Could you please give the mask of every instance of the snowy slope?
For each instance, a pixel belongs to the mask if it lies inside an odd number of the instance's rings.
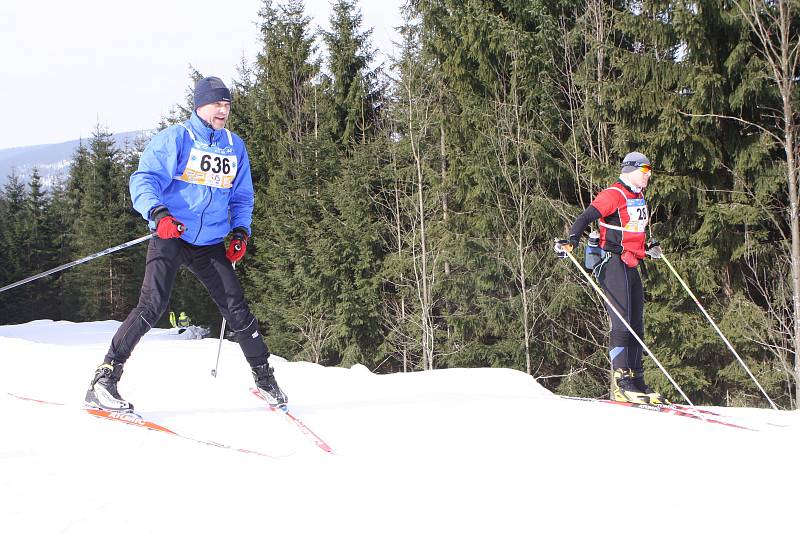
[[[270,458],[207,446],[155,432],[90,417],[79,409],[85,389],[119,322],[88,323],[39,321],[0,328],[0,533],[268,532],[273,533],[342,532],[352,533],[709,532],[772,532],[797,530],[795,481],[800,472],[796,458],[800,435],[800,417],[794,412],[722,409],[727,413],[762,430],[745,431],[669,415],[557,398],[523,373],[500,369],[460,369],[378,376],[361,366],[343,369],[271,358],[280,383],[289,396],[293,412],[337,450],[335,456],[322,452],[247,391],[253,382],[237,344],[224,342],[218,378],[211,377],[218,340],[183,340],[154,329],[143,340],[127,365],[119,389],[144,416],[190,436],[269,453]],[[19,400],[6,392],[71,404],[75,406],[50,406]]]

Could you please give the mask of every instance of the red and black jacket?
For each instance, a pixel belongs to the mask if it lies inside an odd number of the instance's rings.
[[[649,217],[648,207],[642,193],[633,191],[621,181],[617,182],[600,192],[585,211],[577,218],[570,229],[569,234],[579,237],[592,222],[599,219],[600,245],[602,249],[615,254],[621,255],[626,252],[638,259],[643,259],[645,255],[646,234]]]

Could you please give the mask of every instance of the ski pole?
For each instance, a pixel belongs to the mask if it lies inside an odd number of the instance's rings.
[[[768,401],[773,409],[778,410],[777,407],[761,385],[727,338],[722,332],[687,284],[663,254],[663,251],[659,256],[667,266],[699,308],[730,350],[735,356]]]
[[[226,320],[224,316],[223,317],[221,326],[221,330],[216,361],[214,368],[212,368],[211,373],[212,377],[216,378],[220,355],[223,340],[226,326]],[[233,262],[232,266],[235,271],[236,262]]]
[[[223,340],[226,326],[226,320],[224,316],[223,317],[221,327],[220,339],[219,340],[217,356],[216,361],[214,368],[212,368],[211,373],[212,377],[216,378],[217,374],[217,369],[218,367],[220,354]]]
[[[131,246],[150,239],[153,237],[153,234],[149,234],[127,242],[104,250],[41,273],[0,288],[0,293],[46,276],[72,267]]]
[[[219,340],[217,356],[216,361],[214,368],[212,368],[211,373],[212,377],[216,378],[217,374],[217,369],[218,367],[220,354],[223,340],[226,326],[226,320],[224,316],[223,317],[221,327],[220,339]]]
[[[688,397],[647,346],[612,303],[599,286],[592,280],[590,275],[583,268],[575,258],[570,251],[559,246],[560,250],[566,254],[594,289],[603,299],[608,306],[622,322],[631,334],[647,353],[671,383],[698,415],[701,419],[706,420],[700,411],[698,411]]]

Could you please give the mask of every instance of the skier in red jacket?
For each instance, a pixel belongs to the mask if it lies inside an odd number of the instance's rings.
[[[575,220],[570,229],[568,239],[559,241],[559,246],[569,250],[576,247],[584,230],[593,222],[599,220],[599,246],[602,250],[602,260],[593,271],[606,295],[620,314],[641,339],[644,333],[644,321],[643,317],[644,299],[642,281],[637,267],[647,254],[647,228],[650,214],[642,191],[647,187],[652,170],[650,159],[638,152],[630,152],[623,160],[619,177],[615,183],[598,194],[587,209]],[[613,375],[612,399],[625,402],[659,404],[668,402],[664,397],[650,388],[644,381],[642,358],[643,348],[615,313],[608,309],[612,324],[610,336],[609,351]],[[650,246],[655,247],[658,243],[652,242]]]

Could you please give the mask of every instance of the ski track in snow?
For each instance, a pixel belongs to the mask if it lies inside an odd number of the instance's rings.
[[[712,408],[727,416],[759,428],[756,433],[685,418],[597,403],[576,402],[556,397],[522,372],[505,369],[455,369],[377,376],[361,365],[346,370],[271,357],[280,384],[290,397],[290,410],[337,452],[326,454],[251,394],[252,378],[238,345],[224,340],[217,379],[211,376],[218,339],[185,340],[157,328],[145,336],[128,363],[118,389],[144,417],[189,437],[267,453],[278,458],[245,454],[91,417],[79,409],[94,368],[101,362],[118,322],[69,323],[44,320],[0,327],[0,416],[0,533],[278,532],[417,533],[617,532],[634,529],[649,532],[788,532],[796,526],[795,497],[786,485],[800,474],[794,451],[800,441],[799,413],[756,409]],[[5,392],[68,404],[53,407],[15,399]]]

